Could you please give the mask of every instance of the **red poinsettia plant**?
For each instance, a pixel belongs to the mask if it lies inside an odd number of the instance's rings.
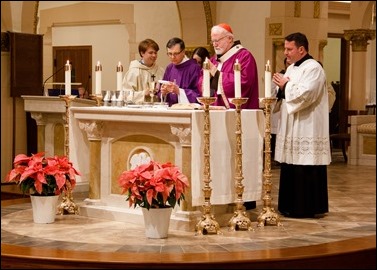
[[[136,166],[134,169],[122,172],[118,179],[118,183],[122,189],[121,194],[126,194],[126,198],[129,202],[129,206],[138,206],[149,209],[152,208],[160,208],[175,207],[176,204],[180,205],[180,201],[184,199],[184,192],[189,185],[188,178],[180,171],[178,167],[169,162],[162,164],[151,160],[150,162]]]
[[[30,191],[30,194],[43,196],[58,195],[63,192],[67,191],[68,185],[71,191],[76,186],[76,175],[80,175],[80,172],[76,170],[66,156],[45,157],[45,152],[40,152],[29,156],[24,154],[20,154],[16,156],[13,163],[15,167],[6,175],[6,182],[13,182],[17,183],[24,194]]]

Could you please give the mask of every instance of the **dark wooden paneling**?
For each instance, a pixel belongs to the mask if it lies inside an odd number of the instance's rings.
[[[66,64],[67,60],[69,60],[72,66],[71,79],[71,83],[81,83],[84,88],[91,94],[92,84],[91,76],[92,72],[92,46],[59,46],[53,47],[54,69],[54,73]],[[64,71],[56,73],[54,77],[54,82],[64,82]],[[73,85],[71,89],[76,89],[80,86]]]
[[[42,87],[43,81],[43,36],[34,34],[17,33],[9,32],[10,40],[11,64],[11,80],[10,84],[11,90],[11,97],[19,97],[22,95],[42,95],[43,91]]]

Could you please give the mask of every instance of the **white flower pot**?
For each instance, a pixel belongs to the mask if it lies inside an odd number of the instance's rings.
[[[33,214],[33,219],[34,223],[52,223],[55,221],[57,209],[57,205],[59,197],[59,195],[51,196],[40,196],[30,195]]]
[[[145,234],[147,238],[166,238],[168,237],[168,233],[170,221],[170,217],[172,212],[172,208],[170,207],[168,208],[157,208],[150,209],[142,208],[143,217],[144,217],[145,230]]]

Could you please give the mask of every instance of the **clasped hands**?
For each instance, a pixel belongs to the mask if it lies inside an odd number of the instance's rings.
[[[289,81],[289,77],[284,77],[283,74],[279,73],[274,73],[272,80],[280,89],[283,89],[284,85]]]

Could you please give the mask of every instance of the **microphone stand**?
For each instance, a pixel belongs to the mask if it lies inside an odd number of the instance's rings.
[[[60,71],[66,66],[64,65],[61,67],[55,72],[44,81],[42,87],[42,95],[45,96],[49,96],[48,91],[45,91],[45,88],[44,90],[46,82]]]
[[[89,75],[85,86],[85,90],[83,95],[85,98],[85,95],[87,92],[89,97],[88,85],[90,78],[91,80],[91,75]]]

